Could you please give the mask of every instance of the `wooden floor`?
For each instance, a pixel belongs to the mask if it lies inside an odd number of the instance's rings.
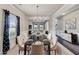
[[[6,55],[19,55],[18,53],[19,49],[17,44],[13,49],[9,50]],[[23,51],[20,55],[23,55],[24,55]],[[46,52],[44,55],[48,55]],[[28,54],[27,52],[26,56]],[[31,56],[31,51],[30,54]],[[52,55],[54,55],[53,53]]]
[[[7,55],[18,55],[18,51],[19,49],[17,44],[15,47],[7,52]]]
[[[58,42],[60,43],[69,50],[76,55],[79,55],[79,45],[73,44],[72,43],[67,41],[61,37],[60,36],[56,36],[58,37]]]

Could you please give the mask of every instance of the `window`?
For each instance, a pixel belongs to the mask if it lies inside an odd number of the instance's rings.
[[[16,42],[17,30],[17,17],[15,15],[11,14],[9,14],[9,36],[10,44],[10,48],[13,48],[15,46]]]
[[[14,39],[12,38],[16,37],[17,31],[17,20],[16,16],[15,16],[11,14],[9,16],[9,39]]]
[[[4,29],[3,42],[3,54],[6,54],[8,50],[12,48],[16,45],[16,40],[17,42],[16,37],[17,36],[20,34],[20,18],[19,17],[12,14],[8,11],[6,10],[4,10],[4,16],[5,14],[4,21]]]

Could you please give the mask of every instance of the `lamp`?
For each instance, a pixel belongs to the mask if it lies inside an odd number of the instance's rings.
[[[35,6],[37,11],[36,12],[35,21],[38,21],[39,17],[38,16],[38,10],[39,6],[37,5]]]

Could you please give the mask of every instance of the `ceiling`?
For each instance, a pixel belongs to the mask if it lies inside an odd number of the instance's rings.
[[[58,9],[62,7],[62,4],[38,4],[39,8],[38,6],[38,16],[49,16],[54,14]],[[16,4],[15,6],[28,16],[37,16],[37,7],[36,6],[38,5],[34,4]]]

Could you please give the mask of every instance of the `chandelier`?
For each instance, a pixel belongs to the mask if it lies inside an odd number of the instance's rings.
[[[39,6],[38,5],[36,6],[37,10],[37,18],[38,16],[38,10]]]
[[[33,4],[34,10],[34,16],[29,18],[31,19],[29,20],[32,20],[34,22],[42,22],[49,19],[49,17],[45,16],[47,17],[43,16],[39,16],[39,8],[41,8],[41,6],[35,4],[34,6]]]
[[[40,5],[35,5],[36,12],[35,10],[36,13],[34,19],[34,21],[39,21],[40,19],[38,12],[39,6]]]

